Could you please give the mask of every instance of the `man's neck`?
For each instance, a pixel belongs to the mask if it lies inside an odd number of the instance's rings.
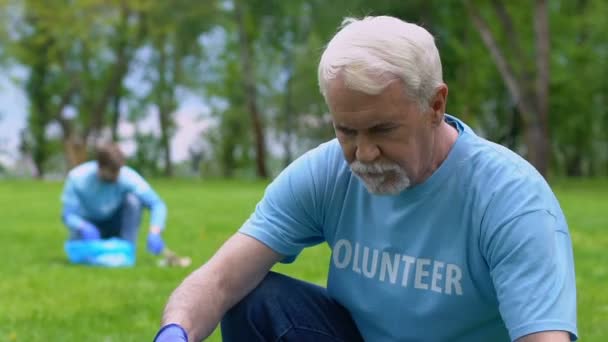
[[[437,129],[435,137],[434,146],[431,153],[432,153],[428,169],[416,184],[422,183],[428,179],[438,169],[448,156],[451,149],[455,143],[458,137],[458,130],[445,121],[444,120]]]
[[[447,122],[443,121],[438,129],[436,146],[435,157],[433,161],[433,171],[439,168],[441,164],[445,161],[457,139],[459,134],[457,128],[454,127]]]

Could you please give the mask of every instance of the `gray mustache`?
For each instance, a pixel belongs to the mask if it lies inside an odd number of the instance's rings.
[[[350,165],[351,170],[358,173],[380,173],[388,171],[396,171],[401,170],[399,166],[395,164],[379,163],[367,164],[357,161],[353,161]]]

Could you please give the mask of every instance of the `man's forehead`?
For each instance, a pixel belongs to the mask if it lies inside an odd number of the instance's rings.
[[[390,106],[409,106],[417,102],[409,97],[402,83],[400,82],[393,82],[388,85],[378,94],[369,94],[362,91],[351,88],[338,79],[335,79],[330,82],[326,99],[329,107],[335,111],[345,111],[343,112],[372,110],[379,107]]]
[[[359,112],[353,113],[342,113],[339,115],[332,114],[332,122],[335,127],[340,128],[347,128],[356,129],[369,128],[371,127],[388,125],[397,123],[401,121],[397,115],[390,113],[381,114],[371,110],[366,113]]]

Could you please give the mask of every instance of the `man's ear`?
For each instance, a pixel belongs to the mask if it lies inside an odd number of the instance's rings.
[[[429,104],[431,112],[432,120],[433,125],[437,126],[441,124],[443,121],[444,116],[446,107],[448,92],[448,88],[446,84],[442,83],[441,85],[436,88],[435,94],[432,98]]]

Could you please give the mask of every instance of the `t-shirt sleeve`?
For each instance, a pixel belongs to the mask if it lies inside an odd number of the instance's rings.
[[[74,181],[71,177],[68,177],[65,182],[61,196],[61,201],[64,208],[75,208],[79,207],[79,199],[75,188]]]
[[[294,261],[303,248],[323,242],[324,238],[322,230],[322,196],[319,192],[323,186],[319,183],[323,181],[323,168],[316,165],[311,161],[310,152],[298,159],[280,173],[274,181],[268,186],[262,199],[257,205],[255,211],[238,231],[260,241],[276,252],[285,256],[282,262],[287,263]]]
[[[165,203],[144,178],[134,170],[127,168],[125,171],[125,176],[124,181],[127,185],[128,190],[136,196],[142,202],[145,207],[150,209],[150,224],[158,227],[164,230],[167,213],[167,209]]]
[[[85,221],[79,213],[82,211],[77,193],[75,188],[74,181],[71,177],[68,177],[65,183],[61,197],[62,205],[62,219],[65,225],[72,231],[76,230],[84,225]]]
[[[499,309],[512,340],[536,332],[553,330],[569,331],[572,341],[577,339],[576,320],[576,294],[574,268],[571,241],[565,222],[546,210],[533,210],[505,219],[501,223],[490,228],[484,242],[485,252],[499,303]]]

